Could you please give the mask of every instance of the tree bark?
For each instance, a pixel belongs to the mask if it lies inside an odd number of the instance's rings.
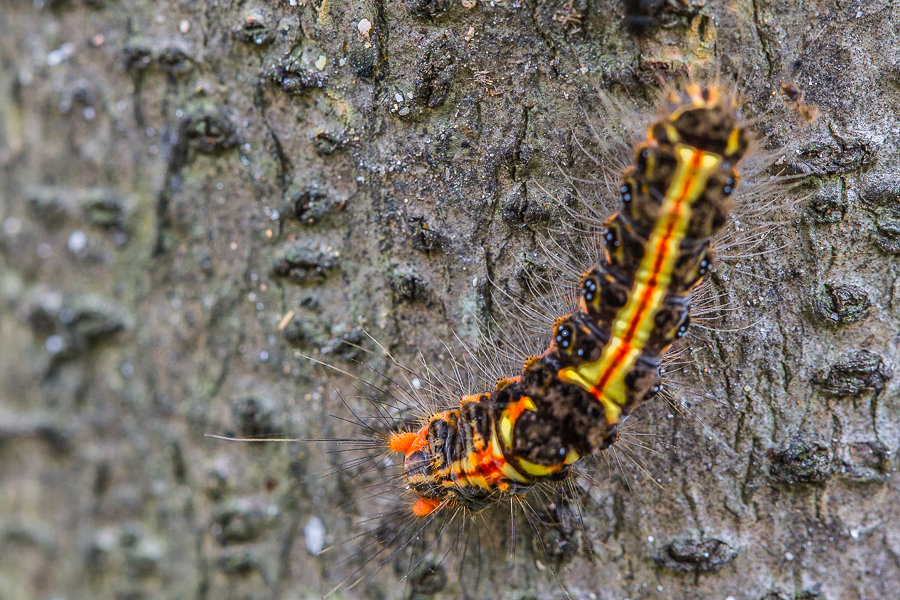
[[[361,584],[341,587],[333,597],[673,598],[798,599],[889,598],[900,588],[900,530],[894,521],[900,436],[900,393],[893,372],[900,353],[900,117],[900,4],[887,2],[604,0],[174,2],[8,1],[0,10],[0,265],[0,478],[0,598],[320,598],[374,554],[357,520],[374,506],[368,484],[392,485],[383,461],[368,471],[320,442],[241,444],[206,438],[205,433],[321,439],[355,435],[346,420],[373,410],[363,397],[406,377],[379,344],[403,365],[450,375],[455,361],[472,366],[471,354],[496,357],[522,345],[504,318],[511,306],[540,304],[528,281],[572,285],[554,241],[584,227],[569,214],[581,194],[607,215],[617,201],[599,181],[615,173],[591,159],[623,158],[606,134],[637,125],[598,97],[639,105],[651,119],[653,90],[680,75],[717,73],[739,86],[764,151],[776,151],[776,166],[800,182],[773,188],[739,214],[712,279],[693,335],[670,365],[669,396],[638,409],[616,450],[582,476],[573,526],[550,528],[571,550],[554,562],[539,551],[524,520],[516,548],[478,553],[479,570],[452,568],[458,561],[412,544],[381,570],[366,569]],[[820,114],[808,127],[780,89],[792,81]],[[505,536],[501,518],[473,523],[481,540]]]

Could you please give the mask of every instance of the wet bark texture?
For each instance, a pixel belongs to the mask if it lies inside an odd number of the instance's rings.
[[[768,147],[786,146],[780,165],[810,177],[761,218],[732,226],[763,242],[722,261],[711,281],[716,311],[680,354],[669,386],[675,407],[659,399],[637,411],[628,452],[598,463],[581,495],[584,522],[556,528],[571,536],[558,576],[573,598],[893,598],[900,587],[900,528],[896,523],[900,396],[894,370],[900,355],[900,118],[900,3],[850,2],[627,0],[164,2],[9,0],[0,7],[0,294],[0,598],[319,598],[367,556],[353,522],[382,471],[356,469],[318,443],[247,445],[207,439],[202,434],[344,436],[347,405],[363,409],[351,378],[324,371],[291,351],[294,347],[376,383],[403,373],[375,353],[366,332],[412,366],[418,348],[437,370],[450,371],[450,348],[465,362],[458,340],[478,346],[478,329],[514,300],[528,305],[527,279],[558,276],[543,250],[554,232],[578,227],[560,204],[593,187],[566,179],[606,176],[582,151],[600,144],[588,124],[616,117],[598,113],[597,88],[640,101],[661,77],[712,65],[738,79]],[[515,599],[565,597],[540,554],[528,542],[455,576],[451,560],[399,582],[405,571],[392,563],[335,598],[496,597]],[[793,81],[820,110],[818,122],[804,129],[779,90],[781,81]],[[324,529],[325,543],[349,542],[315,556]]]

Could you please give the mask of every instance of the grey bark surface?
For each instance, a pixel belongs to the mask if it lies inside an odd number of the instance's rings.
[[[599,113],[598,89],[625,102],[651,97],[660,78],[707,69],[738,81],[765,148],[784,148],[779,165],[807,176],[800,188],[784,189],[767,214],[731,226],[753,240],[722,260],[710,283],[713,316],[680,351],[665,399],[640,408],[619,452],[589,469],[580,491],[581,521],[570,527],[572,551],[550,569],[524,524],[516,548],[479,555],[480,569],[453,570],[454,556],[427,558],[404,578],[415,544],[334,598],[733,598],[737,600],[891,598],[900,590],[900,528],[897,524],[900,395],[894,371],[900,356],[900,6],[892,2],[493,0],[181,2],[8,0],[0,10],[0,598],[320,598],[368,559],[359,519],[373,505],[366,486],[388,477],[386,469],[360,469],[322,443],[240,444],[205,438],[204,433],[329,438],[350,435],[349,409],[372,412],[355,388],[404,377],[367,334],[415,369],[419,353],[444,374],[479,344],[481,324],[502,321],[504,305],[535,302],[524,281],[558,275],[545,250],[561,232],[580,228],[563,206],[593,192],[606,213],[615,203],[604,186],[576,182],[608,176],[583,150],[608,144],[596,137],[618,113]],[[792,80],[821,111],[816,123],[803,128],[778,88]],[[355,379],[319,367],[293,349],[357,375]],[[476,524],[483,539],[502,530],[489,519]]]

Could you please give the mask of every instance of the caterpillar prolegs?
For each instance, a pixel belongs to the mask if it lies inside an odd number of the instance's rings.
[[[669,93],[659,118],[649,127],[645,140],[636,148],[633,162],[621,175],[619,211],[608,220],[602,238],[603,258],[582,276],[578,306],[574,311],[555,320],[548,349],[525,362],[521,374],[500,380],[493,391],[461,397],[458,407],[430,415],[417,430],[392,433],[389,448],[404,455],[404,482],[417,496],[411,511],[421,518],[443,508],[462,508],[477,511],[502,500],[522,496],[540,482],[563,480],[577,461],[605,450],[616,441],[619,426],[637,406],[659,392],[660,360],[672,344],[688,330],[691,292],[711,267],[710,238],[726,224],[732,193],[739,180],[737,167],[749,148],[750,139],[734,98],[721,87],[688,83],[683,91]]]

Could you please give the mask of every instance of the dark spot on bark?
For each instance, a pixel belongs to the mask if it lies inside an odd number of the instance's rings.
[[[218,467],[214,467],[206,473],[203,484],[203,491],[208,498],[213,501],[218,501],[228,492],[228,474]]]
[[[160,542],[144,534],[138,542],[124,552],[126,571],[131,578],[142,579],[147,578],[155,574],[162,559],[164,550]]]
[[[579,547],[578,533],[579,529],[579,518],[567,501],[560,500],[548,504],[544,510],[540,510],[535,513],[536,523],[533,545],[537,554],[556,567],[570,560],[577,554]]]
[[[85,108],[90,107],[96,111],[95,107],[100,103],[97,98],[97,92],[90,84],[80,83],[71,88],[67,88],[63,90],[57,107],[61,114],[69,114],[77,107]]]
[[[232,502],[227,505],[217,507],[212,516],[212,520],[216,534],[216,539],[220,545],[227,545],[248,542],[259,538],[264,532],[269,519],[268,505],[257,501],[242,500],[237,502]]]
[[[336,355],[348,360],[357,360],[364,356],[366,351],[363,345],[368,338],[360,328],[354,328],[325,342],[319,349],[321,355]]]
[[[520,180],[525,173],[536,153],[530,146],[522,144],[517,144],[516,146],[505,148],[502,153],[502,158],[503,162],[509,171],[511,176],[515,180]]]
[[[374,77],[376,73],[377,57],[377,48],[373,47],[371,48],[355,48],[349,52],[348,59],[349,64],[354,73],[359,77],[365,79],[370,79]]]
[[[463,97],[456,105],[457,123],[458,130],[467,136],[476,138],[481,134],[482,126],[482,121],[481,106],[479,100],[476,96],[471,95]]]
[[[51,10],[59,10],[71,7],[74,3],[73,0],[44,0],[43,2],[36,4],[36,6]]]
[[[264,23],[256,17],[249,16],[243,24],[235,33],[236,38],[241,42],[261,47],[271,44],[275,39],[275,33]]]
[[[872,181],[866,185],[860,195],[860,198],[863,203],[876,207],[890,206],[900,204],[900,183],[892,178],[888,180]]]
[[[443,235],[429,227],[428,223],[421,217],[408,217],[407,224],[410,233],[412,246],[417,250],[426,254],[441,249],[444,239]]]
[[[817,600],[823,598],[817,583],[810,588],[803,590],[798,593],[791,593],[781,590],[771,591],[759,599],[762,600]]]
[[[192,60],[182,49],[175,47],[167,47],[162,50],[156,59],[161,69],[172,74],[180,74],[186,72],[192,68]]]
[[[812,483],[823,483],[829,478],[832,472],[830,448],[821,441],[815,440],[796,439],[778,450],[769,450],[767,454],[770,461],[770,474],[774,480],[784,484],[793,485]]]
[[[847,359],[835,363],[830,367],[817,372],[813,380],[814,385],[824,392],[839,397],[854,396],[866,391],[872,391],[879,392],[884,389],[887,380],[893,376],[892,369],[886,365],[881,356],[867,350],[857,350],[849,354]]]
[[[900,253],[900,201],[898,203],[879,209],[876,214],[876,232],[874,237],[876,245],[884,251],[891,253]]]
[[[688,75],[690,70],[688,65],[681,61],[651,59],[642,57],[639,63],[638,68],[634,74],[635,79],[638,83],[638,87],[643,89],[658,86],[660,81],[672,81]]]
[[[104,298],[80,297],[61,305],[49,295],[38,299],[28,310],[28,321],[37,335],[56,335],[56,346],[52,352],[57,360],[75,358],[79,357],[82,353],[112,339],[114,335],[125,329],[125,322],[120,309],[110,304]]]
[[[300,346],[308,342],[311,337],[302,321],[295,318],[290,321],[284,328],[282,331],[282,335],[287,342],[294,346]]]
[[[670,2],[666,0],[625,0],[625,25],[631,33],[640,36],[648,35],[659,26],[671,27],[676,24],[679,17],[692,17],[698,13],[703,4],[683,2]]]
[[[879,441],[870,441],[866,442],[856,442],[849,444],[846,448],[845,459],[841,461],[840,473],[842,478],[859,483],[882,483],[889,476],[891,469],[891,458],[892,454],[889,448]]]
[[[863,139],[844,139],[840,144],[832,140],[825,142],[811,142],[799,150],[797,159],[787,164],[786,168],[788,172],[801,174],[816,175],[821,177],[837,175],[870,167],[875,163],[877,157],[873,148]]]
[[[820,588],[819,584],[814,584],[809,588],[803,590],[796,595],[795,600],[815,600],[824,599],[825,597]]]
[[[408,268],[396,268],[392,273],[390,279],[390,287],[398,301],[407,303],[423,299],[427,296],[428,291],[428,287],[425,281],[415,272]]]
[[[229,117],[221,110],[215,110],[211,112],[199,112],[188,115],[182,119],[180,126],[180,140],[189,148],[203,154],[213,154],[233,148],[237,145],[238,141],[235,127]]]
[[[130,45],[124,47],[122,52],[123,62],[126,70],[133,71],[141,71],[146,69],[152,65],[154,60],[154,54],[152,49],[144,46]]]
[[[303,68],[292,64],[287,65],[277,65],[271,68],[268,75],[269,80],[273,82],[281,88],[284,92],[294,95],[301,94],[313,88],[324,88],[326,81],[326,76],[321,72],[314,70]]]
[[[702,540],[687,538],[672,541],[662,547],[654,554],[653,558],[656,563],[672,570],[697,573],[718,571],[737,556],[738,552],[722,541],[714,538]]]
[[[53,305],[53,301],[48,297],[42,294],[28,309],[27,317],[28,323],[36,334],[46,334],[55,330],[58,311],[58,308]]]
[[[445,570],[441,564],[431,561],[423,561],[418,567],[414,568],[409,577],[412,594],[431,595],[443,590],[447,582],[447,575]]]
[[[231,410],[234,426],[240,437],[270,437],[279,433],[277,412],[272,402],[265,399],[254,397],[239,398],[231,401]]]
[[[225,574],[246,577],[254,573],[263,572],[261,561],[251,550],[243,549],[233,549],[231,550],[222,552],[216,562],[217,568]]]
[[[865,289],[854,285],[835,285],[831,283],[826,283],[825,288],[813,301],[813,313],[817,319],[836,325],[853,323],[867,316],[871,304],[868,294]]]
[[[68,453],[73,447],[73,432],[55,424],[44,423],[39,425],[35,428],[35,432],[40,440],[44,442],[52,451],[60,455]]]
[[[92,224],[107,230],[121,230],[125,228],[125,211],[121,197],[108,190],[100,188],[82,198],[81,206],[85,220]]]
[[[96,466],[95,469],[92,491],[95,498],[99,500],[108,492],[112,478],[112,469],[110,463],[102,459]]]
[[[522,229],[546,222],[551,216],[546,204],[536,201],[528,196],[525,184],[520,184],[502,199],[500,209],[501,217],[509,226]]]
[[[338,135],[323,131],[319,131],[314,138],[313,142],[316,153],[320,156],[330,156],[343,147],[343,139]]]
[[[140,523],[129,521],[122,526],[119,535],[119,545],[124,548],[135,548],[145,536],[147,534]]]
[[[533,293],[542,291],[546,285],[547,278],[552,275],[551,270],[546,264],[536,262],[529,257],[524,257],[521,267],[516,271],[515,278],[520,287]]]
[[[64,192],[58,188],[37,186],[26,191],[26,201],[29,212],[35,220],[48,227],[57,227],[63,224],[70,215],[70,207],[64,196]]]
[[[809,203],[809,211],[814,220],[818,223],[835,223],[840,221],[844,218],[847,208],[847,203],[845,195],[839,183],[834,183],[825,186],[818,191],[811,199]]]
[[[414,85],[414,99],[419,105],[430,108],[435,108],[441,105],[448,95],[457,66],[456,49],[453,43],[446,37],[441,37],[428,45],[419,59],[418,70]]]
[[[408,12],[412,15],[420,18],[433,19],[445,13],[450,7],[450,0],[405,0],[405,5]]]
[[[113,553],[116,549],[115,545],[109,537],[97,531],[93,536],[84,551],[84,559],[85,567],[89,570],[96,573],[105,569],[109,566],[109,562]]]
[[[111,336],[124,329],[124,323],[120,315],[110,308],[99,304],[86,303],[82,305],[76,306],[69,310],[65,309],[60,312],[60,318],[70,338],[74,340],[79,346],[88,346],[93,345]]]
[[[325,217],[332,205],[325,192],[314,187],[311,187],[295,194],[291,197],[286,208],[282,213],[284,217],[294,219],[304,225],[313,225],[318,223]]]
[[[274,260],[272,270],[274,275],[299,284],[324,281],[328,272],[337,266],[337,260],[333,253],[323,250],[297,244],[286,247]]]

